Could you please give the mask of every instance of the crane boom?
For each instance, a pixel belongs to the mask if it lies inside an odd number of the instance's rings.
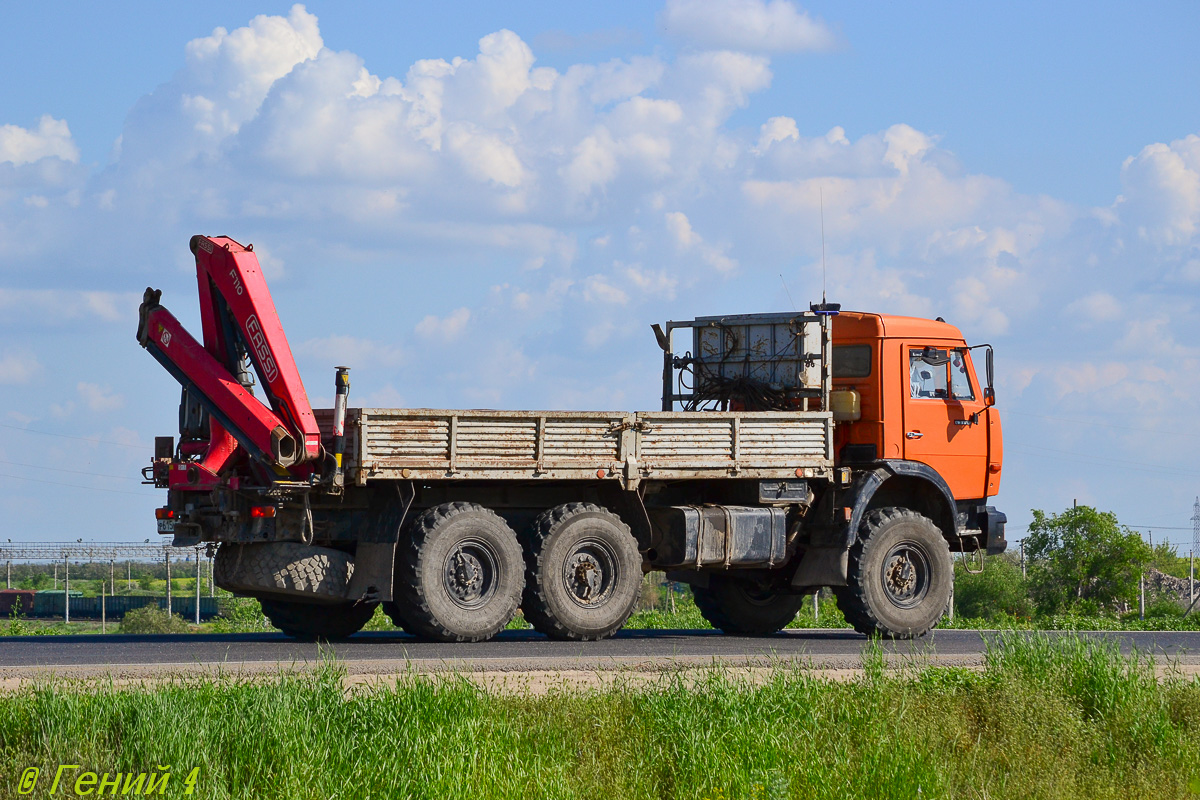
[[[160,302],[161,291],[147,288],[140,310],[138,340],[209,412],[210,435],[207,449],[189,483],[198,489],[216,479],[218,473],[237,456],[238,447],[276,470],[286,470],[317,460],[321,453],[320,431],[252,245],[243,246],[229,237],[192,236],[190,246],[196,260],[204,343],[198,342]],[[268,405],[259,402],[239,378],[244,358],[248,358],[258,374]]]

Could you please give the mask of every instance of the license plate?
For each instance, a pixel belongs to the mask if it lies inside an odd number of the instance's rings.
[[[169,519],[161,519],[157,521],[157,527],[158,533],[174,533],[175,529],[175,520]]]

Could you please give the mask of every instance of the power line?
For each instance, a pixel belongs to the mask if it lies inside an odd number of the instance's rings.
[[[65,483],[2,473],[0,473],[0,478],[6,478],[72,488],[94,491],[132,495],[147,499],[153,496],[147,492],[135,492]]]
[[[1116,425],[1075,417],[1063,417],[1042,415],[1006,409],[1003,413],[1047,420],[1065,422],[1138,432],[1145,432],[1166,435],[1173,437],[1181,435],[1200,438],[1200,435],[1177,431],[1163,431],[1158,429]]]
[[[1108,456],[1102,456],[1061,450],[1016,442],[1008,441],[1006,445],[1018,450],[1022,448],[1071,456],[1080,459],[1086,459],[1086,463],[1105,462],[1125,468],[1131,468],[1138,471],[1163,472],[1174,474],[1187,474],[1200,475],[1200,471],[1174,468],[1161,465],[1154,465],[1128,461]]]
[[[139,449],[145,449],[145,446],[140,444],[132,444],[96,438],[74,436],[63,434],[36,430],[13,425],[0,423],[0,427],[14,430],[22,432],[67,439]]]
[[[60,472],[96,477],[129,480],[140,480],[130,475],[115,475],[74,470],[8,461],[0,458],[0,464],[5,464],[30,468]]]

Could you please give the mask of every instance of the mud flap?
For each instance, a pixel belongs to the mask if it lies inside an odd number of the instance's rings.
[[[357,544],[353,570],[346,596],[348,600],[370,602],[387,602],[393,600],[393,575],[395,559],[396,541],[386,542],[361,542]]]
[[[809,547],[805,552],[791,581],[793,587],[845,586],[848,582],[848,549],[840,546],[833,547]]]

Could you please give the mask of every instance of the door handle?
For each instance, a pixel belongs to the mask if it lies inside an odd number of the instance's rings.
[[[923,433],[919,431],[910,431],[905,434],[906,438],[911,439],[918,439],[923,437]]]

